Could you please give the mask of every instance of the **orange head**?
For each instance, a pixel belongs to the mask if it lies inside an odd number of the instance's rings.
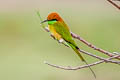
[[[47,18],[48,21],[54,20],[58,21],[62,21],[62,18],[59,16],[60,15],[55,12],[51,13],[50,13]]]
[[[64,21],[62,19],[57,13],[53,12],[54,13],[51,13],[48,15],[47,20],[42,21],[41,23],[48,22],[48,24],[53,24],[59,21]]]

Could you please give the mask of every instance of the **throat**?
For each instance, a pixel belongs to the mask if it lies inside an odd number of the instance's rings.
[[[51,25],[57,22],[58,21],[48,21],[48,24]]]

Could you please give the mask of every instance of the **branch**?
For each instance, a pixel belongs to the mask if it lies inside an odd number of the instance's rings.
[[[89,47],[94,49],[95,50],[105,54],[111,57],[115,55],[116,54],[111,53],[100,48],[98,48],[92,44],[88,42],[79,36],[72,32],[71,33],[72,37],[79,40],[85,44]],[[118,59],[120,59],[120,56],[117,56],[119,57],[115,57]]]
[[[118,9],[120,10],[120,6],[115,3],[111,0],[106,0],[109,2]],[[116,1],[120,1],[120,0],[113,0]]]
[[[87,67],[92,66],[105,62],[105,60],[100,60],[102,61],[98,61],[94,63],[86,65],[84,65],[76,67],[69,67],[71,66],[65,67],[52,64],[49,63],[45,61],[44,63],[50,66],[61,69],[68,70],[76,70],[84,68],[89,68]],[[119,56],[120,56],[120,55],[116,55],[112,57],[106,59],[106,61],[113,59]],[[120,65],[120,62],[119,63]]]
[[[104,60],[105,62],[115,63],[115,64],[119,64],[120,63],[119,61],[107,60],[108,59],[102,58],[103,57],[98,56],[80,49],[79,50],[81,53],[83,53],[93,57],[99,59],[99,60]],[[120,57],[120,55],[118,56],[117,57]],[[116,58],[116,57],[115,58]]]

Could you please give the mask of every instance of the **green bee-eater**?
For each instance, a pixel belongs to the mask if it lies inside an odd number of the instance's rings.
[[[54,12],[55,13],[50,13],[47,18],[48,19],[43,21],[40,23],[48,22],[48,27],[50,31],[52,36],[57,40],[65,45],[68,45],[66,46],[70,47],[75,51],[82,61],[83,61],[88,65],[84,58],[82,57],[78,49],[80,48],[76,45],[76,44],[74,40],[73,40],[69,29],[67,25],[63,20],[58,14]],[[90,69],[94,75],[96,77],[95,73],[93,71],[90,67],[89,65],[89,67]]]

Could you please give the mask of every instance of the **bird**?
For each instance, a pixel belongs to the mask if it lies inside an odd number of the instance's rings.
[[[86,61],[80,53],[79,50],[79,48],[76,44],[71,35],[71,34],[70,30],[68,26],[57,12],[54,12],[50,13],[47,17],[47,19],[41,22],[41,24],[47,22],[48,23],[48,27],[52,36],[53,38],[54,36],[54,40],[55,38],[58,42],[62,43],[68,47],[71,47],[83,62],[84,62],[88,65],[87,61]],[[96,79],[96,75],[93,70],[92,70],[90,66],[89,67],[89,68]]]

